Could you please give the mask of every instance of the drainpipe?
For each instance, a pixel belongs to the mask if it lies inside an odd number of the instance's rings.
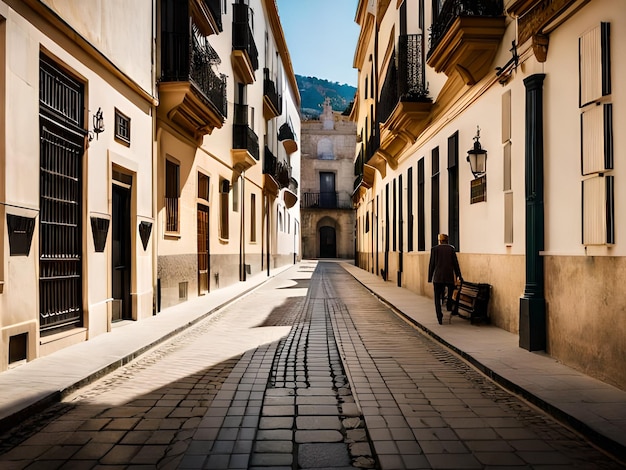
[[[544,249],[544,174],[543,161],[544,157],[543,140],[543,82],[546,74],[535,74],[525,79],[524,84],[526,88],[525,147],[525,180],[526,214],[526,281],[524,294],[520,301],[519,330],[519,346],[530,351],[546,350],[546,309],[544,293],[544,268],[541,253]]]
[[[240,192],[239,196],[240,212],[240,252],[239,281],[246,281],[245,256],[245,170],[240,176]]]
[[[271,247],[270,238],[270,214],[271,216],[270,207],[270,198],[269,194],[266,194],[266,262],[267,276],[270,276],[270,245]]]

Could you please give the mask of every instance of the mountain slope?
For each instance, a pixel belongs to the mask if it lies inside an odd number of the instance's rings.
[[[325,98],[329,98],[334,111],[345,111],[354,99],[356,88],[346,84],[340,84],[337,82],[331,82],[327,80],[314,77],[308,77],[296,75],[297,82],[301,97],[301,111],[303,119],[314,119],[318,117],[321,112]]]

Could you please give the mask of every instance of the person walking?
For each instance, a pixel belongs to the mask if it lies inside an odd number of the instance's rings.
[[[436,314],[439,324],[443,324],[442,303],[447,290],[447,299],[446,306],[448,311],[452,311],[452,295],[455,285],[456,278],[462,281],[461,272],[454,246],[448,244],[448,234],[438,234],[438,240],[439,244],[431,249],[428,274],[428,283],[432,282],[434,287],[434,298]]]

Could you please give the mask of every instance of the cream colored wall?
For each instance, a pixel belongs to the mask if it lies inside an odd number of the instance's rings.
[[[152,220],[152,128],[151,105],[101,67],[91,55],[82,52],[71,39],[49,27],[46,31],[32,25],[42,22],[28,9],[10,9],[1,3],[0,13],[5,15],[6,47],[5,79],[6,93],[4,99],[7,119],[3,120],[6,136],[4,189],[7,212],[31,217],[37,214],[39,203],[39,189],[35,175],[39,174],[39,139],[38,135],[39,95],[39,53],[43,51],[85,84],[86,127],[92,130],[92,114],[100,107],[105,118],[105,131],[90,143],[84,157],[83,213],[84,321],[85,327],[76,334],[54,335],[45,339],[39,348],[38,263],[38,231],[36,226],[29,257],[9,256],[9,244],[4,242],[4,286],[0,301],[3,337],[18,334],[23,330],[29,333],[28,360],[105,332],[110,328],[110,289],[111,227],[104,254],[95,252],[90,221],[91,216],[110,218],[111,166],[113,162],[126,168],[133,176],[133,254],[132,290],[134,294],[134,314],[138,319],[152,314],[152,261],[150,247],[145,253],[136,231],[139,220]],[[151,20],[147,30],[138,25],[124,29],[126,37],[116,36],[125,44],[124,54],[115,56],[122,48],[99,49],[108,53],[108,60],[121,69],[123,61],[129,58],[130,80],[139,83],[151,93]],[[114,140],[114,108],[130,117],[132,125],[132,147],[122,146]],[[63,18],[71,26],[95,32],[90,14],[80,18],[69,15]],[[128,33],[146,35],[147,49],[142,52],[141,45],[134,51],[130,61],[128,48]],[[147,8],[147,17],[151,15],[151,2],[136,2],[132,8]],[[0,369],[6,368],[6,342],[3,341]],[[121,18],[129,10],[120,7],[114,11]],[[63,8],[56,13],[65,15]],[[31,128],[36,132],[24,132]]]
[[[135,0],[131,1],[121,0],[41,0],[51,9],[68,23],[83,37],[100,51],[105,57],[113,58],[116,66],[129,76],[145,90],[150,92],[154,85],[151,66],[145,66],[151,64],[152,54],[153,20],[155,13],[155,0]]]

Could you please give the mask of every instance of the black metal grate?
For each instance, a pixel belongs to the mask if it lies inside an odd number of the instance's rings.
[[[82,320],[82,254],[81,231],[82,161],[83,147],[77,143],[64,137],[61,132],[54,132],[42,125],[41,131],[40,146],[41,167],[40,173],[40,326],[42,331],[72,324],[79,324]]]
[[[40,328],[42,332],[57,331],[58,328],[78,325],[82,323],[83,306],[82,279],[82,197],[84,139],[86,134],[84,127],[84,87],[48,59],[42,55],[40,65],[40,185],[39,266]]]

